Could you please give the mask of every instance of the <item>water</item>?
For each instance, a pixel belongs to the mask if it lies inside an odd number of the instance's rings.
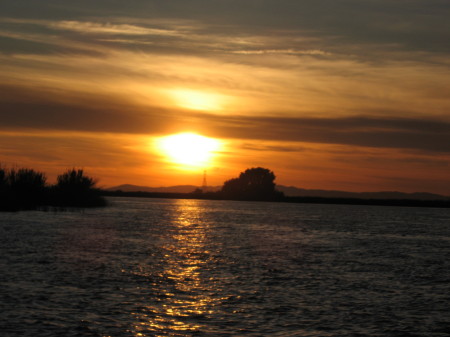
[[[0,331],[2,336],[450,336],[450,211],[445,209],[410,208],[214,201],[113,198],[111,207],[80,212],[34,212],[0,213],[1,309]]]

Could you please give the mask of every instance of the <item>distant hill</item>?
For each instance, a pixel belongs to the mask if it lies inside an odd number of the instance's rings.
[[[116,186],[105,189],[108,191],[115,191],[120,190],[124,192],[144,192],[165,193],[190,193],[201,187],[192,185],[180,185],[165,187],[154,187],[142,186],[127,184]],[[208,187],[208,191],[215,191],[220,190],[221,186],[215,186],[211,187]]]
[[[375,199],[392,199],[397,200],[401,199],[412,200],[449,200],[450,198],[441,195],[423,192],[411,193],[406,193],[393,191],[371,192],[349,192],[332,190],[304,189],[292,186],[277,185],[276,188],[287,196],[308,197],[337,198]],[[108,188],[105,190],[112,191],[120,190],[124,192],[147,192],[170,193],[189,193],[201,187],[192,185],[181,185],[165,187],[152,187],[127,184],[120,185]],[[221,186],[208,186],[208,191],[217,191],[221,189]]]

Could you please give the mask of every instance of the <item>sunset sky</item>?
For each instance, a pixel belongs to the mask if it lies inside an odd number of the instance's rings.
[[[8,167],[30,167],[47,173],[49,182],[54,181],[57,174],[73,167],[82,168],[106,187],[125,183],[150,186],[166,186],[184,184],[201,185],[205,169],[209,185],[219,185],[250,167],[262,166],[275,171],[278,184],[309,188],[355,191],[423,191],[450,195],[450,2],[446,0],[213,0],[206,1],[174,0],[167,1],[135,0],[121,1],[15,0],[0,2],[0,165]],[[205,141],[210,155],[193,162],[180,157],[199,147],[187,140],[167,145],[167,136],[186,133],[208,137]]]

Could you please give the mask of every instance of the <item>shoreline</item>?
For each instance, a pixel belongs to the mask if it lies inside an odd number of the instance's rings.
[[[149,198],[178,199],[218,200],[251,201],[274,202],[299,203],[322,204],[353,205],[395,206],[404,207],[421,207],[444,208],[450,208],[450,200],[426,200],[404,199],[370,199],[348,198],[336,198],[314,197],[302,197],[287,196],[274,200],[267,200],[235,199],[223,198],[215,192],[197,193],[194,192],[190,193],[156,192],[148,192],[138,191],[134,192],[114,191],[108,191],[102,190],[100,195],[111,197],[126,197]]]

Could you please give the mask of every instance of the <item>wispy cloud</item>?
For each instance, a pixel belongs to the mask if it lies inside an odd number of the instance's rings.
[[[326,55],[330,55],[332,54],[321,50],[306,50],[284,49],[263,49],[261,50],[238,50],[231,52],[235,54],[254,55],[276,54],[298,55],[319,55],[321,56]]]
[[[47,23],[47,26],[56,29],[73,31],[88,34],[99,34],[122,35],[150,35],[173,36],[177,36],[181,34],[177,31],[158,28],[151,28],[127,24],[98,23],[96,22],[70,21],[60,21],[54,22]]]
[[[47,27],[56,30],[63,30],[89,34],[125,35],[152,35],[175,36],[180,35],[181,32],[171,29],[157,28],[140,25],[105,22],[102,18],[98,21],[63,20],[24,19],[18,18],[0,18],[0,23],[13,24],[17,26],[29,25]]]

